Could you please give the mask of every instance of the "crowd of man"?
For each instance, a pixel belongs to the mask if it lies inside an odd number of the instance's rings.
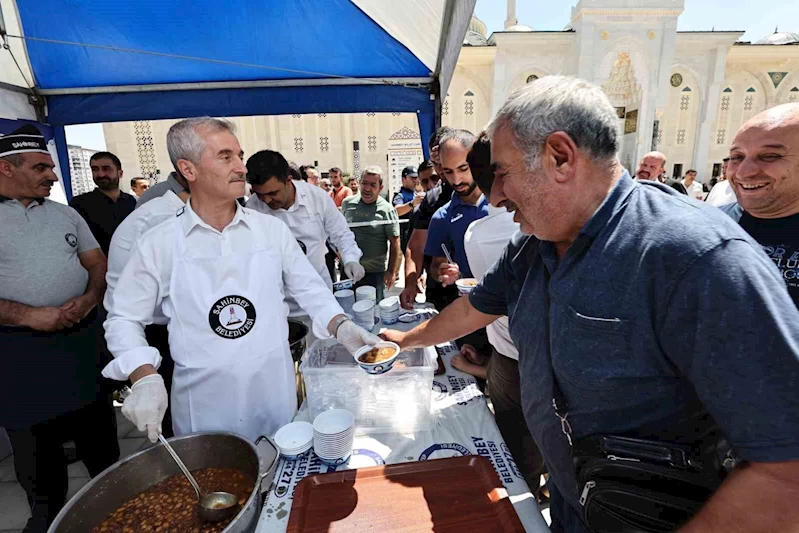
[[[44,531],[64,502],[67,477],[61,443],[71,438],[93,476],[119,458],[110,391],[125,381],[133,384],[121,412],[151,438],[203,430],[231,430],[253,439],[291,420],[297,408],[285,317],[304,320],[318,337],[334,336],[352,352],[379,339],[348,320],[331,293],[338,277],[375,287],[378,300],[395,285],[404,262],[401,305],[408,310],[424,299],[441,311],[435,318],[407,332],[385,330],[380,335],[409,349],[455,340],[461,349],[451,364],[486,383],[500,431],[530,488],[543,501],[542,473],[547,473],[553,532],[622,531],[620,513],[586,503],[593,481],[575,459],[613,441],[683,449],[692,468],[709,457],[691,454],[713,440],[713,451],[728,446],[720,467],[709,473],[712,495],[679,531],[796,531],[799,511],[793,503],[799,488],[799,116],[799,103],[774,107],[750,119],[737,133],[709,195],[693,168],[677,179],[666,179],[666,155],[652,151],[642,158],[633,177],[619,162],[620,137],[615,110],[599,87],[575,78],[550,75],[513,92],[483,133],[441,127],[429,140],[430,160],[402,170],[402,186],[388,202],[382,168],[371,165],[349,180],[337,166],[322,177],[314,166],[297,166],[276,151],[262,150],[245,159],[231,123],[211,118],[186,119],[172,126],[166,140],[174,171],[165,182],[150,187],[131,179],[137,199],[119,190],[122,166],[115,154],[100,151],[90,159],[96,189],[63,206],[45,199],[56,179],[43,139],[28,129],[0,138],[0,219],[8,229],[0,239],[0,337],[10,349],[0,386],[2,405],[25,405],[26,409],[0,410],[0,423],[10,434],[18,476],[34,512],[25,532]],[[460,296],[454,285],[462,277],[480,280],[470,295]],[[13,141],[21,135],[38,139],[30,149],[15,151]],[[645,506],[634,509],[637,520],[663,521]],[[269,383],[269,409],[250,408]]]

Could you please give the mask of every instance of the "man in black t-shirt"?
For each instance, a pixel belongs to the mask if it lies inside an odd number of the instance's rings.
[[[738,220],[741,225],[763,248],[779,269],[795,304],[799,307],[799,155],[799,104],[793,103],[773,107],[752,118],[739,129],[731,147],[728,175],[738,202],[721,208]]]

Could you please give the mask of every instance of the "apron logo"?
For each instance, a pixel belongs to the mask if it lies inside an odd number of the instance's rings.
[[[247,299],[243,297],[234,295],[230,295],[220,299],[213,306],[209,314],[209,323],[213,332],[222,337],[228,339],[234,339],[242,337],[248,333],[254,326],[256,318],[256,311],[252,303]]]
[[[65,238],[66,242],[73,248],[77,247],[78,243],[76,235],[75,235],[71,233],[66,233]]]
[[[303,253],[303,254],[307,255],[307,247],[304,242],[303,242],[298,239],[297,238],[297,242]]]

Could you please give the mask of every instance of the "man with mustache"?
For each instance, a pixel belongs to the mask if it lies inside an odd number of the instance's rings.
[[[518,349],[521,398],[527,424],[541,450],[550,475],[552,531],[586,533],[594,518],[605,519],[604,533],[626,530],[614,507],[591,506],[592,514],[586,514],[586,502],[593,501],[592,484],[579,482],[574,453],[588,446],[594,458],[601,458],[596,438],[646,440],[655,448],[686,447],[691,463],[714,466],[715,454],[702,454],[703,444],[713,450],[725,440],[733,451],[730,474],[718,467],[698,473],[706,483],[722,484],[707,498],[677,493],[701,508],[684,524],[667,524],[680,533],[795,531],[799,513],[794,495],[799,492],[799,315],[777,270],[756,242],[722,212],[656,184],[633,180],[618,159],[621,141],[614,107],[600,87],[581,79],[550,75],[513,92],[488,127],[493,169],[492,204],[515,207],[514,218],[522,228],[473,291],[409,333],[388,330],[382,335],[405,349],[435,345],[509,316],[510,336]],[[773,215],[783,211],[796,164],[795,144],[771,137],[755,151],[740,144],[737,153],[744,172],[736,176],[751,201]],[[669,517],[638,507],[623,517],[651,524]],[[768,162],[769,178],[756,178],[749,157]],[[759,130],[770,134],[773,120]]]
[[[90,164],[93,180],[97,187],[93,190],[73,198],[70,204],[87,222],[103,252],[107,256],[112,236],[124,219],[133,212],[137,204],[137,200],[133,195],[120,191],[119,182],[123,175],[120,159],[111,152],[97,152],[90,157]]]
[[[312,319],[316,337],[334,336],[351,352],[380,340],[350,321],[304,254],[285,222],[241,206],[236,200],[244,195],[246,171],[242,150],[230,122],[206,117],[182,120],[169,128],[166,145],[174,167],[188,182],[192,194],[185,206],[177,209],[173,217],[148,231],[137,243],[107,304],[106,339],[115,359],[102,372],[112,379],[132,381],[132,393],[125,400],[122,412],[153,441],[157,441],[168,398],[163,379],[157,372],[162,357],[145,339],[144,327],[153,322],[156,311],[162,313],[168,325],[170,353],[175,364],[171,394],[173,430],[176,436],[199,431],[231,431],[254,441],[259,435],[270,435],[293,418],[297,410],[294,367],[289,350],[286,296],[294,298]]]
[[[58,180],[44,138],[35,126],[29,125],[0,138],[0,274],[0,349],[4,367],[0,375],[0,426],[7,430],[14,452],[14,463],[19,481],[26,492],[33,513],[25,529],[26,533],[44,533],[65,502],[68,485],[67,462],[62,445],[74,439],[78,454],[93,477],[119,459],[115,417],[109,396],[99,383],[102,330],[97,310],[105,289],[106,259],[85,221],[74,209],[48,199],[51,188]]]
[[[793,103],[773,107],[752,118],[740,128],[732,144],[728,171],[729,180],[738,202],[721,208],[740,223],[744,230],[760,243],[779,269],[795,304],[799,307],[799,104]]]

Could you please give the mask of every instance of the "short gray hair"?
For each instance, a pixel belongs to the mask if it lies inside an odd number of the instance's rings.
[[[374,175],[378,175],[380,178],[380,183],[382,183],[382,178],[383,172],[381,167],[377,165],[371,165],[366,167],[363,171],[361,175],[361,179],[368,174]]]
[[[470,150],[476,139],[476,136],[470,131],[463,129],[450,129],[443,134],[439,141],[439,145],[440,149],[450,142],[456,142],[465,149]]]
[[[599,86],[579,78],[564,76],[546,76],[513,92],[488,126],[488,132],[492,140],[498,129],[508,127],[514,138],[515,147],[523,152],[528,169],[537,167],[542,148],[547,138],[552,134],[559,131],[566,133],[575,143],[577,147],[589,153],[596,162],[615,160],[620,146],[619,120],[615,110],[607,96]]]
[[[199,130],[205,129],[213,133],[220,131],[228,131],[235,135],[235,127],[233,123],[224,119],[214,118],[205,116],[181,120],[170,128],[167,135],[167,147],[169,156],[174,168],[178,171],[178,160],[184,159],[194,163],[198,162],[206,145]]]

